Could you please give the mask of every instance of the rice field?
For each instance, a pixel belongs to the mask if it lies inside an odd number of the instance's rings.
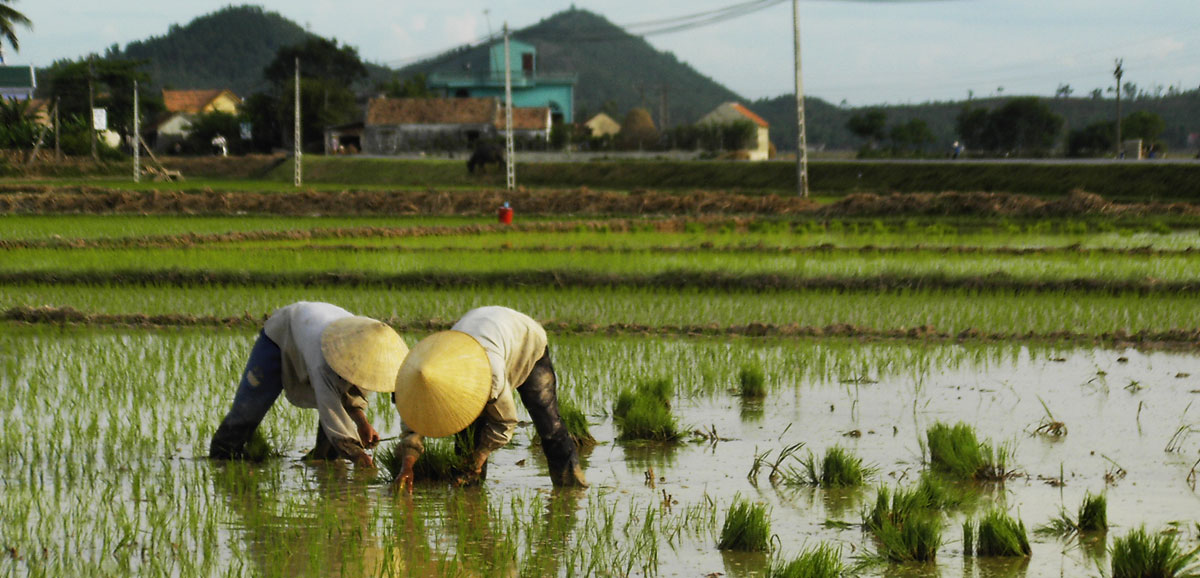
[[[1200,407],[1200,298],[1200,224],[1069,220],[1026,222],[897,219],[880,221],[701,220],[673,223],[563,219],[502,232],[478,218],[7,215],[0,222],[0,417],[0,574],[22,576],[493,576],[662,576],[729,575],[981,576],[1110,575],[1147,543],[1185,567],[1200,542]],[[391,492],[384,473],[301,461],[317,426],[315,414],[278,402],[262,426],[275,457],[259,463],[215,463],[206,459],[208,440],[228,406],[260,321],[275,308],[297,300],[328,301],[393,324],[410,345],[474,307],[500,303],[528,313],[547,325],[562,401],[582,411],[598,444],[582,455],[590,489],[554,490],[532,426],[520,426],[512,444],[494,454],[487,483],[469,490],[427,481],[411,497]],[[954,476],[942,472],[930,432],[940,426],[969,429],[989,459],[1002,457],[1004,476]],[[645,406],[667,410],[676,428],[667,441],[623,435],[622,393],[642,384],[667,383]],[[367,414],[385,440],[399,434],[399,415],[383,396],[375,398]],[[968,286],[860,284],[885,275],[890,279],[983,279]],[[829,287],[753,285],[766,277],[826,280]],[[610,282],[572,285],[567,274]],[[873,515],[878,495],[898,499]]]

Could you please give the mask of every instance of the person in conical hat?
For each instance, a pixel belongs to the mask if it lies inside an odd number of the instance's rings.
[[[474,424],[467,475],[461,481],[469,483],[485,478],[488,456],[511,440],[518,420],[513,391],[518,392],[535,426],[548,462],[552,482],[559,486],[588,486],[579,462],[577,448],[560,416],[556,395],[557,379],[551,362],[545,329],[530,317],[506,307],[488,306],[469,311],[450,330],[433,334],[415,345],[398,372],[393,399],[402,419],[401,470],[393,483],[412,492],[413,465],[424,450],[422,438],[455,435]]]
[[[380,436],[365,416],[368,392],[391,392],[394,388],[397,371],[409,350],[394,329],[379,321],[354,315],[342,308],[328,303],[297,302],[277,310],[268,318],[253,347],[232,405],[211,440],[210,457],[218,459],[245,458],[245,445],[281,393],[295,406],[317,409],[319,418],[317,447],[305,457],[321,459],[347,458],[362,467],[373,467],[373,460],[367,450],[377,445]]]

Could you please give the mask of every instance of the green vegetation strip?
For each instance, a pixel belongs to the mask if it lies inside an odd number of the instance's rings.
[[[933,273],[921,275],[880,275],[857,277],[806,277],[766,273],[730,274],[714,271],[671,271],[655,274],[624,274],[583,271],[501,271],[462,273],[435,271],[418,271],[392,274],[324,271],[267,273],[221,270],[129,270],[41,271],[0,272],[0,284],[111,285],[188,287],[213,285],[384,288],[462,288],[486,286],[508,286],[530,288],[625,288],[649,290],[705,290],[746,292],[763,291],[828,291],[880,293],[936,290],[978,292],[1139,294],[1148,295],[1193,294],[1200,290],[1200,281],[1116,280],[1081,278],[1042,281],[1001,274],[961,277]]]
[[[0,213],[147,214],[239,215],[243,214],[304,215],[490,215],[504,202],[509,202],[523,215],[801,215],[825,217],[976,216],[1046,218],[1090,215],[1123,216],[1200,216],[1200,207],[1189,203],[1148,202],[1120,204],[1080,190],[1049,200],[1028,195],[979,192],[956,192],[877,195],[859,192],[827,205],[790,195],[745,195],[703,190],[675,193],[655,191],[606,192],[583,189],[562,190],[400,191],[306,191],[291,192],[139,191],[24,185],[0,186]]]
[[[882,329],[844,324],[810,326],[795,324],[750,323],[743,325],[657,325],[633,323],[595,323],[543,321],[546,330],[557,334],[598,335],[719,336],[754,337],[833,337],[871,340],[972,341],[1029,341],[1156,345],[1200,345],[1200,329],[1143,330],[1135,332],[1120,330],[1095,334],[1065,330],[1045,332],[988,332],[972,329],[955,332],[940,331],[931,326],[908,328]],[[266,316],[247,314],[227,317],[184,314],[151,314],[137,313],[121,314],[84,312],[70,307],[36,306],[16,306],[0,312],[0,320],[22,323],[52,325],[83,325],[137,327],[252,327],[262,324]],[[400,332],[429,332],[449,329],[453,322],[439,319],[420,320],[388,318],[383,320]]]

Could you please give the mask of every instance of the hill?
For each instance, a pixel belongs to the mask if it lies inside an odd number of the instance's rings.
[[[632,107],[642,106],[650,110],[657,126],[661,124],[660,112],[661,94],[666,88],[669,125],[693,122],[723,102],[744,100],[732,91],[700,73],[671,53],[657,50],[641,37],[631,35],[601,16],[585,10],[571,8],[513,33],[511,37],[534,45],[538,51],[538,71],[545,73],[574,73],[578,75],[575,110],[577,119],[581,120],[605,109],[619,119]],[[468,63],[486,62],[488,44],[453,51],[403,68],[398,72],[403,76],[439,71],[458,72]]]
[[[845,128],[850,117],[870,109],[879,109],[886,113],[889,127],[918,117],[926,122],[936,138],[932,150],[948,150],[951,143],[957,140],[956,118],[964,107],[991,108],[1002,105],[1007,98],[976,99],[969,101],[935,102],[913,105],[890,105],[850,108],[839,108],[817,98],[808,97],[805,103],[809,147],[839,150],[853,150],[862,146],[864,142]],[[1159,97],[1146,95],[1122,101],[1122,116],[1138,111],[1153,112],[1163,118],[1165,125],[1161,138],[1172,152],[1195,148],[1188,143],[1188,134],[1200,132],[1200,89]],[[1044,97],[1044,101],[1052,111],[1066,119],[1060,144],[1065,142],[1066,134],[1094,123],[1112,120],[1115,116],[1115,101],[1110,98],[1056,98]],[[794,150],[796,139],[796,120],[794,94],[754,101],[748,106],[771,124],[771,138],[780,150]]]
[[[280,48],[301,43],[312,35],[294,22],[275,12],[266,11],[258,6],[231,6],[197,18],[183,26],[171,25],[165,35],[129,43],[123,50],[111,51],[107,56],[149,61],[147,68],[155,87],[180,89],[229,87],[243,97],[267,88],[262,71],[273,59]],[[391,77],[391,71],[375,65],[367,65],[372,79]]]

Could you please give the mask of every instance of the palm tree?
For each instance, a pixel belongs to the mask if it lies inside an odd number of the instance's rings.
[[[13,49],[19,51],[19,43],[15,29],[16,25],[21,25],[28,29],[32,28],[32,23],[27,17],[10,6],[16,0],[0,0],[0,41],[6,39]]]

